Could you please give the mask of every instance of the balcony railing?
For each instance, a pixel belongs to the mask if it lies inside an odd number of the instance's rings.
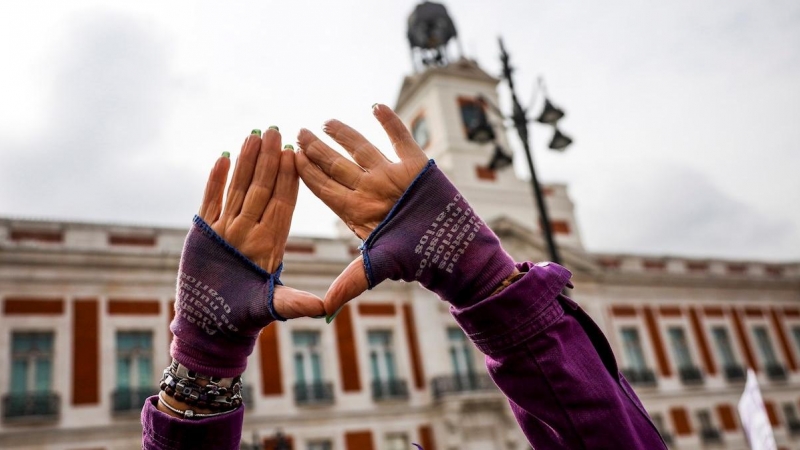
[[[788,421],[787,426],[789,433],[793,436],[800,435],[800,420],[794,420]]]
[[[120,388],[113,392],[112,397],[112,410],[114,413],[135,412],[140,412],[147,398],[157,393],[156,389],[152,387],[133,387],[129,388]]]
[[[703,443],[718,443],[722,442],[722,436],[719,430],[715,428],[701,428],[700,433],[701,439]]]
[[[622,369],[622,373],[626,379],[631,385],[644,386],[656,386],[657,383],[654,371],[648,368],[628,368]]]
[[[488,375],[484,374],[464,374],[462,375],[450,375],[437,377],[432,380],[432,389],[434,397],[437,399],[449,394],[456,393],[486,391],[493,391],[497,389],[494,383]]]
[[[671,446],[674,442],[674,438],[672,434],[668,432],[660,432],[662,438],[664,442],[667,446]]]
[[[31,393],[9,394],[3,397],[3,418],[6,420],[14,420],[26,418],[45,420],[54,420],[58,418],[60,410],[60,399],[57,394],[50,392],[44,392],[42,393]]]
[[[729,365],[724,367],[724,371],[725,377],[729,382],[744,381],[746,378],[746,373],[744,368],[740,365],[735,364],[733,365]]]
[[[768,364],[765,366],[765,370],[769,379],[773,381],[784,381],[787,379],[787,375],[785,367],[783,365],[775,363],[776,364]]]
[[[702,384],[703,380],[703,373],[698,367],[694,366],[679,367],[679,375],[681,380],[683,384],[689,385],[693,385]]]
[[[330,404],[334,402],[333,388],[332,383],[324,382],[315,382],[313,383],[298,383],[294,385],[295,400],[298,405],[321,404]]]
[[[376,380],[372,382],[372,395],[374,400],[407,399],[409,395],[406,380],[394,379],[392,380]]]
[[[252,409],[255,402],[255,396],[253,386],[249,384],[243,384],[242,387],[242,392],[241,390],[243,402],[245,409]]]

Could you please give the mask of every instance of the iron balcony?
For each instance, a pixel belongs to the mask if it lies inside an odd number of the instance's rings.
[[[746,378],[746,374],[745,370],[742,366],[737,364],[733,364],[724,367],[724,371],[726,379],[730,382],[739,381],[744,381]]]
[[[56,420],[60,412],[60,398],[56,393],[50,392],[31,392],[27,393],[15,393],[9,394],[3,397],[3,419],[11,421],[18,419],[28,418],[42,420]]]
[[[294,387],[295,401],[298,405],[321,404],[330,404],[334,402],[333,387],[331,382],[322,382],[304,383],[300,383],[296,383]]]
[[[112,397],[112,410],[114,413],[135,412],[140,412],[145,403],[145,400],[149,397],[156,394],[157,390],[152,387],[134,387],[130,388],[120,388],[113,392]]]
[[[679,368],[679,375],[681,380],[683,384],[688,385],[695,385],[703,383],[703,373],[698,367],[694,366],[685,366]]]
[[[785,367],[782,364],[775,363],[771,364],[766,364],[765,368],[768,378],[773,381],[784,381],[787,379],[787,375]]]
[[[628,368],[620,370],[626,379],[631,385],[642,386],[656,386],[657,384],[655,373],[652,369],[646,368]]]
[[[449,394],[469,392],[488,391],[493,391],[497,390],[495,384],[487,374],[459,374],[435,377],[432,381],[432,389],[435,400]]]
[[[393,379],[389,380],[374,380],[372,383],[372,395],[374,400],[407,399],[409,396],[407,384],[405,380],[397,379]]]

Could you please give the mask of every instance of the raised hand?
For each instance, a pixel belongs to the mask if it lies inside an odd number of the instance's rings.
[[[297,156],[297,168],[301,178],[311,191],[336,213],[359,238],[366,239],[385,218],[404,192],[429,161],[398,116],[389,108],[384,105],[376,104],[373,108],[373,113],[385,130],[400,161],[393,163],[378,149],[354,129],[336,120],[326,122],[323,130],[350,154],[355,162],[350,161],[317,138],[312,132],[302,128],[298,136],[299,150]],[[343,304],[364,292],[369,286],[364,267],[362,256],[358,256],[332,284],[325,298],[325,309],[329,316],[339,309]]]
[[[209,176],[202,204],[198,215],[221,237],[245,256],[268,272],[274,273],[281,264],[299,188],[299,182],[295,164],[295,155],[291,148],[281,150],[281,135],[277,129],[270,128],[261,136],[252,133],[244,142],[223,204],[223,198],[230,165],[230,159],[225,154],[218,159]],[[324,314],[322,301],[312,294],[283,286],[276,286],[274,294],[274,308],[283,318],[314,317]]]

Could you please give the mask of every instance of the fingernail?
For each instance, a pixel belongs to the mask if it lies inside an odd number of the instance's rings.
[[[294,146],[291,144],[287,144],[282,147],[286,150],[290,150],[294,151]]]
[[[341,311],[345,305],[341,305],[332,315],[328,316],[326,316],[326,323],[329,324],[330,324]]]
[[[251,132],[252,135],[258,135],[260,138],[261,134],[261,130],[259,129],[253,129]]]
[[[321,319],[327,317],[325,316],[327,315],[323,314],[318,316],[314,316],[311,318],[316,319]]]
[[[267,128],[271,130],[279,131],[279,127],[274,125],[272,125]]]
[[[224,151],[226,152],[222,152],[222,157],[229,158],[230,158],[230,152]]]
[[[371,108],[372,109],[374,110],[376,107],[377,105],[378,107],[378,103],[374,103]]]

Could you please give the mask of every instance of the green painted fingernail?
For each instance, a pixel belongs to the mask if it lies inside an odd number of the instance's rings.
[[[294,148],[292,144],[287,144],[282,147],[286,150],[294,150]]]
[[[371,108],[374,109],[378,104],[379,103],[374,103]]]
[[[260,138],[261,134],[261,130],[259,129],[253,129],[251,133],[253,135],[258,135]]]
[[[230,158],[230,152],[224,151],[226,152],[222,152],[222,157],[229,158]]]
[[[311,318],[316,319],[322,319],[327,317],[325,316],[327,315],[323,314],[318,316],[314,316]]]
[[[325,318],[327,324],[330,324],[341,311],[344,307],[346,305],[342,305],[331,315],[330,316],[326,316],[326,320]]]
[[[279,127],[274,125],[272,125],[268,127],[268,129],[275,130],[275,131],[279,131]]]

